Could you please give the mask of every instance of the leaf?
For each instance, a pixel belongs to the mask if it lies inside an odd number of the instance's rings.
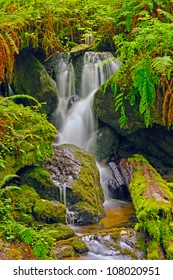
[[[10,174],[5,176],[4,177],[3,179],[0,183],[0,188],[1,188],[11,180],[15,178],[19,178],[21,177],[15,174]]]
[[[165,56],[161,57],[157,57],[153,59],[152,64],[153,69],[158,73],[159,73],[163,74],[168,72],[170,69],[171,68],[173,67],[173,61],[170,56]]]

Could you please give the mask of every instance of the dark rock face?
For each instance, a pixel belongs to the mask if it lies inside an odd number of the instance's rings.
[[[101,132],[107,129],[107,126],[111,127],[113,132],[110,134],[110,138],[105,132],[102,138],[98,140],[98,149],[102,150],[101,154],[99,151],[101,158],[105,150],[109,148],[110,143],[114,143],[113,146],[114,152],[111,148],[110,158],[103,156],[107,159],[111,160],[111,158],[117,161],[124,157],[130,157],[136,153],[144,155],[157,170],[161,173],[166,175],[170,173],[172,169],[173,165],[173,147],[171,143],[173,142],[173,131],[164,126],[161,119],[161,115],[160,108],[153,107],[151,111],[151,118],[152,126],[146,129],[143,117],[139,114],[137,106],[131,106],[126,100],[125,102],[126,114],[128,118],[127,124],[124,128],[120,128],[119,121],[120,115],[119,111],[115,112],[115,102],[112,89],[109,85],[106,90],[105,94],[103,94],[103,86],[96,92],[94,102],[94,108],[100,124],[101,122]],[[101,141],[103,143],[100,148],[99,146]]]
[[[112,127],[118,133],[122,135],[127,135],[140,129],[145,127],[144,121],[142,117],[138,114],[137,108],[133,107],[132,107],[128,104],[127,103],[126,109],[127,113],[128,121],[127,125],[123,128],[120,128],[119,121],[120,116],[120,112],[119,111],[115,112],[115,104],[114,95],[112,90],[110,86],[108,86],[108,87],[105,94],[103,94],[103,87],[102,87],[96,92],[94,102],[94,107],[96,114],[101,121],[106,124]]]
[[[15,94],[26,94],[30,95],[36,99],[40,102],[46,102],[46,105],[43,105],[43,110],[49,117],[56,108],[58,103],[57,90],[55,84],[49,75],[46,71],[43,65],[33,56],[31,52],[27,51],[22,51],[16,58],[14,69],[14,75],[12,83],[12,88]]]
[[[173,166],[173,148],[172,144],[173,138],[173,131],[169,130],[164,127],[158,126],[153,126],[152,128],[142,129],[125,137],[121,137],[120,143],[118,147],[114,152],[115,158],[117,160],[124,157],[128,157],[133,155],[137,153],[142,154],[146,157],[153,166],[162,174],[168,174],[171,170]]]
[[[46,168],[48,169],[51,174],[52,179],[59,190],[62,188],[64,189],[66,198],[65,198],[68,209],[75,212],[75,219],[74,223],[81,224],[86,224],[98,222],[103,215],[103,210],[102,206],[104,199],[103,192],[101,187],[100,182],[99,172],[96,165],[94,157],[87,152],[73,145],[65,144],[64,145],[54,146],[54,157],[52,161],[47,162]]]
[[[105,125],[100,128],[99,129],[97,136],[96,157],[97,156],[98,161],[108,160],[113,153],[114,153],[114,149],[115,149],[118,147],[119,143],[119,136],[110,126],[106,125]]]

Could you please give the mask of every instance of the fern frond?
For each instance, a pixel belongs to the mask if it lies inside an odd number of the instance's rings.
[[[154,70],[158,73],[159,73],[163,74],[168,72],[171,67],[173,67],[173,61],[171,57],[169,56],[165,56],[161,57],[157,57],[152,60],[152,66]]]
[[[164,11],[161,9],[157,9],[158,12],[164,15],[169,19],[172,21],[173,21],[173,16],[169,13],[165,11]]]
[[[14,95],[7,97],[6,97],[2,100],[10,100],[21,99],[25,99],[29,100],[34,101],[35,104],[36,102],[36,105],[39,105],[39,102],[33,97],[29,95],[21,94],[16,94],[18,95]]]
[[[0,188],[3,188],[5,185],[6,184],[11,180],[15,178],[20,178],[18,175],[14,174],[10,174],[5,176],[4,177],[3,179],[0,183]]]

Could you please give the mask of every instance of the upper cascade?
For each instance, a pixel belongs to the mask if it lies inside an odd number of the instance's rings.
[[[94,154],[95,139],[96,129],[95,118],[92,106],[95,92],[113,73],[119,69],[119,65],[118,61],[115,61],[111,53],[107,52],[85,52],[83,59],[83,66],[82,68],[80,86],[81,90],[80,94],[76,97],[75,82],[75,77],[76,77],[73,65],[72,60],[61,58],[58,64],[59,70],[57,76],[57,85],[59,92],[59,96],[58,117],[61,115],[62,122],[60,127],[60,131],[58,135],[58,144],[62,144],[66,143],[73,144],[82,148]]]

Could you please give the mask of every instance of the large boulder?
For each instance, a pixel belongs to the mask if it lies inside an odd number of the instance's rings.
[[[45,113],[46,113],[49,117],[56,108],[58,103],[57,90],[54,82],[46,71],[44,66],[39,62],[31,52],[24,50],[16,57],[14,68],[14,72],[12,84],[12,88],[15,94],[25,94],[30,95],[36,99],[40,102],[44,102],[47,104],[42,106]]]
[[[67,144],[56,146],[54,148],[54,157],[52,160],[48,161],[46,167],[50,171],[52,179],[59,190],[60,194],[60,198],[61,202],[66,203],[69,211],[75,211],[75,223],[80,224],[88,224],[98,222],[103,215],[103,209],[102,205],[104,201],[104,197],[101,185],[100,184],[100,178],[98,169],[94,157],[90,154],[84,150],[80,148],[73,145]]]
[[[144,118],[139,113],[138,105],[132,106],[131,107],[129,101],[125,100],[124,99],[124,104],[127,118],[128,118],[127,124],[122,128],[120,128],[119,120],[121,116],[120,114],[120,110],[116,111],[115,110],[115,100],[114,93],[112,89],[110,84],[106,87],[106,92],[105,89],[105,85],[104,85],[98,89],[95,95],[94,102],[94,107],[96,114],[98,117],[102,122],[107,124],[116,130],[119,134],[123,135],[127,135],[137,131],[146,127],[145,125]],[[151,122],[157,124],[163,124],[161,117],[160,110],[157,108],[153,106],[151,112]]]

